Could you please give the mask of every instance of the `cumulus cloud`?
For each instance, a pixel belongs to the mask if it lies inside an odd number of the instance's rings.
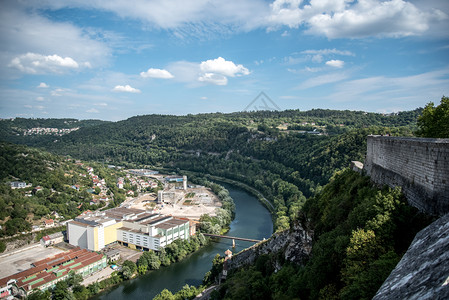
[[[115,92],[124,92],[135,93],[139,93],[142,92],[138,89],[134,88],[129,85],[124,85],[126,86],[120,85],[118,85],[113,88],[114,93]]]
[[[153,78],[170,79],[174,77],[171,73],[164,69],[158,69],[150,68],[145,72],[141,72],[140,75],[141,77],[148,78]]]
[[[197,86],[201,83],[204,83],[216,85],[228,85],[228,77],[238,77],[248,75],[251,73],[247,68],[240,64],[236,64],[232,61],[228,61],[221,57],[217,57],[219,58],[203,61],[200,63],[181,61],[172,63],[166,67],[177,81],[189,83],[192,86]]]
[[[36,87],[41,88],[49,88],[49,85],[45,84],[47,83],[42,82]]]
[[[54,73],[62,73],[70,69],[79,69],[79,64],[75,60],[70,57],[62,57],[56,54],[52,55],[45,56],[40,54],[32,53],[28,53],[23,55],[18,56],[12,59],[9,66],[17,69],[24,73],[31,74]]]
[[[344,65],[344,61],[340,60],[330,60],[326,62],[326,65],[337,68],[342,68]]]
[[[424,11],[419,9],[412,3],[401,0],[392,0],[388,1],[372,0],[349,1],[345,0],[312,0],[307,5],[301,0],[275,0],[271,5],[271,14],[268,19],[274,26],[285,25],[291,28],[297,28],[304,25],[307,29],[307,33],[323,35],[329,38],[358,38],[370,36],[381,36],[396,37],[416,35],[420,35],[428,30],[431,22],[448,18],[441,10]]]
[[[221,57],[216,58],[218,59],[209,60],[201,62],[200,67],[201,71],[208,73],[217,73],[226,76],[232,77],[244,75],[248,75],[250,73],[249,70],[242,65],[241,64],[237,65],[231,61],[227,61]]]
[[[0,72],[5,72],[4,68],[9,65],[9,73],[11,67],[23,73],[33,74],[50,73],[59,73],[69,70],[102,66],[106,64],[111,54],[111,49],[104,43],[91,36],[84,30],[70,23],[56,22],[39,15],[37,11],[26,8],[34,2],[3,1],[0,13],[0,50],[2,54],[0,58]]]

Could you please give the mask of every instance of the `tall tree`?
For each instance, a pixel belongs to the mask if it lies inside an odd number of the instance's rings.
[[[418,124],[419,128],[416,134],[421,137],[438,138],[449,138],[449,98],[444,96],[443,95],[440,105],[435,107],[434,102],[429,102],[424,109],[422,115],[418,119]]]

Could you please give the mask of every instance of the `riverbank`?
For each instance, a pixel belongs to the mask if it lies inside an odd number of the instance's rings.
[[[181,290],[186,284],[190,286],[200,286],[205,275],[211,268],[214,257],[218,254],[223,255],[225,251],[229,249],[236,253],[251,246],[250,242],[237,241],[235,249],[232,248],[232,240],[221,239],[216,242],[211,243],[191,254],[181,261],[148,273],[110,288],[96,296],[92,299],[110,300],[111,299],[115,300],[136,298],[149,299],[154,297],[165,289],[169,291],[174,292]],[[234,200],[236,207],[235,219],[231,223],[229,231],[226,235],[245,237],[261,240],[270,237],[273,231],[273,225],[271,221],[271,215],[265,206],[254,196],[245,190],[234,186],[225,186],[228,190],[230,195]]]
[[[251,186],[241,182],[231,179],[223,177],[213,175],[209,174],[203,174],[198,172],[186,170],[178,170],[176,171],[188,175],[192,175],[200,177],[204,177],[211,180],[230,184],[236,186],[245,190],[257,198],[269,211],[272,215],[275,211],[275,209],[272,203],[259,191]],[[158,168],[157,170],[168,172],[175,171],[167,168]]]

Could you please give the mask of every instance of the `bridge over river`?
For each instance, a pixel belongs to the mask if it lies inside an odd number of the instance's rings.
[[[217,235],[213,234],[209,234],[203,233],[204,236],[207,236],[219,238],[223,238],[235,240],[238,240],[252,242],[257,243],[262,241],[260,240],[246,238],[244,238],[229,236]]]

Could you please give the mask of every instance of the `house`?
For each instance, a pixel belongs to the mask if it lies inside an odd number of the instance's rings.
[[[11,184],[11,188],[15,189],[16,188],[24,188],[26,187],[26,183],[24,182],[18,181],[14,181],[9,184]]]
[[[44,246],[48,247],[49,246],[63,242],[64,238],[64,235],[61,233],[63,232],[59,232],[48,235],[47,235],[41,238],[40,243]]]
[[[38,192],[43,190],[44,189],[40,186],[35,187],[32,191],[32,193],[36,194]]]
[[[47,234],[46,236],[43,236],[40,240],[40,244],[46,247],[50,246],[50,238]]]
[[[120,255],[120,251],[116,249],[113,249],[106,251],[105,254],[107,258],[108,262],[112,262],[117,261],[119,260],[121,256]]]
[[[54,220],[52,219],[47,219],[49,220],[44,220],[43,224],[45,227],[46,228],[54,227],[55,225]]]

